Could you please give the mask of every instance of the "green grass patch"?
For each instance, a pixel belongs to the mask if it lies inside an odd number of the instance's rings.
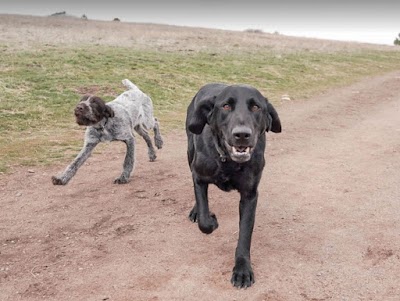
[[[109,101],[124,90],[120,81],[127,77],[153,98],[155,115],[159,117],[163,131],[174,128],[183,128],[186,108],[199,87],[209,82],[244,83],[253,85],[265,94],[270,100],[278,105],[281,95],[288,94],[294,99],[304,99],[314,94],[333,87],[349,84],[364,76],[375,75],[400,68],[400,52],[371,51],[367,50],[354,52],[316,53],[307,51],[284,54],[269,52],[245,53],[171,52],[145,51],[119,47],[94,46],[82,48],[45,47],[39,50],[8,52],[0,52],[0,172],[6,172],[10,166],[21,165],[41,165],[59,162],[76,154],[82,143],[83,129],[75,125],[72,112],[75,105],[84,93],[94,93]]]

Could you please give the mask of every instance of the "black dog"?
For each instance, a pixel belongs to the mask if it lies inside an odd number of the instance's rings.
[[[209,211],[208,198],[208,184],[214,184],[224,191],[238,190],[240,194],[240,214],[239,237],[235,255],[235,264],[231,281],[235,287],[249,287],[255,282],[250,260],[250,253],[251,239],[254,225],[259,183],[265,163],[264,154],[266,143],[265,131],[271,131],[277,133],[281,132],[281,125],[279,117],[275,109],[257,89],[246,85],[229,85],[213,83],[203,86],[195,96],[188,108],[186,124],[186,130],[188,138],[188,159],[193,179],[196,203],[189,215],[190,220],[198,223],[200,229],[203,233],[210,234],[218,227],[217,217]]]

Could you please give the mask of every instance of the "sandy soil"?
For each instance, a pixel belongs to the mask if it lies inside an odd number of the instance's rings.
[[[0,176],[0,300],[216,300],[286,301],[299,300],[399,300],[400,250],[400,117],[400,71],[374,78],[370,78],[349,87],[330,91],[306,101],[282,103],[278,108],[284,129],[283,134],[268,134],[267,165],[262,180],[252,248],[252,258],[256,281],[254,286],[246,290],[238,290],[231,287],[230,280],[238,232],[238,193],[223,193],[213,187],[210,192],[210,208],[218,216],[220,227],[212,235],[203,235],[187,217],[194,201],[190,175],[186,160],[186,139],[183,131],[164,132],[165,146],[158,154],[157,162],[147,162],[144,141],[138,141],[137,163],[132,182],[125,185],[112,185],[114,178],[119,175],[124,155],[124,146],[113,142],[91,157],[66,187],[52,186],[50,176],[65,168],[64,164],[48,168],[18,168],[10,175]]]

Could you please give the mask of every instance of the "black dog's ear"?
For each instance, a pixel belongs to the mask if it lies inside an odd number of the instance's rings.
[[[107,105],[105,105],[105,109],[104,113],[106,117],[111,118],[115,116],[115,114],[112,108]]]
[[[202,100],[195,106],[194,111],[192,114],[189,118],[188,123],[188,127],[189,131],[193,133],[198,135],[201,134],[205,126],[208,121],[209,116],[212,111],[214,106],[214,102],[212,101],[216,98],[214,97]]]
[[[267,101],[268,117],[267,132],[270,130],[275,133],[280,133],[282,129],[281,127],[281,123],[277,112],[271,103]]]

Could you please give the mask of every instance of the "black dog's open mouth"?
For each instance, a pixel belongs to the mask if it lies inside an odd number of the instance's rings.
[[[228,151],[229,155],[233,161],[240,163],[246,162],[246,161],[250,160],[253,149],[252,147],[248,146],[232,146],[227,143],[225,143],[226,147]]]
[[[250,147],[240,146],[232,146],[232,151],[234,155],[238,155],[238,156],[250,154],[251,147],[250,149]]]

